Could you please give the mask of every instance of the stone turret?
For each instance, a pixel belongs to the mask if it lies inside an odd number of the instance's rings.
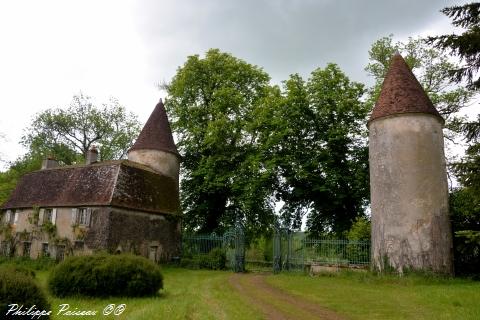
[[[180,156],[175,145],[165,109],[161,98],[147,121],[135,143],[128,152],[128,159],[135,162],[143,164],[164,175],[174,178],[178,188],[179,174]]]
[[[369,121],[369,149],[372,225],[372,264],[375,269],[381,271],[392,268],[401,273],[407,270],[425,270],[448,274],[453,274],[452,237],[448,211],[448,190],[444,150],[443,129],[444,121],[401,56],[397,53],[393,58],[383,84],[382,89]]]

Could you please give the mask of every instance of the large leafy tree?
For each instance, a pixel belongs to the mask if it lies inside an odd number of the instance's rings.
[[[102,160],[119,159],[124,157],[138,134],[140,125],[135,115],[127,112],[115,98],[100,107],[94,105],[91,98],[81,93],[74,96],[69,106],[65,109],[57,108],[44,111],[36,115],[22,139],[22,143],[26,146],[32,155],[53,156],[66,164],[71,164],[85,158],[87,151],[94,145],[100,148],[100,153]]]
[[[273,222],[273,204],[269,196],[271,192],[271,176],[266,174],[259,157],[256,133],[252,128],[253,116],[269,91],[269,77],[262,69],[215,49],[210,49],[202,59],[199,55],[190,56],[184,65],[180,67],[171,82],[164,86],[168,93],[166,106],[174,130],[178,138],[178,146],[183,157],[181,188],[181,202],[184,214],[183,223],[187,230],[193,232],[222,232],[234,223],[236,219],[242,219],[250,233],[264,232]]]
[[[285,203],[281,211],[284,224],[289,227],[298,228],[304,215],[308,216],[307,223],[309,231],[313,234],[332,232],[339,234],[348,229],[358,216],[363,216],[369,193],[368,174],[368,154],[366,144],[366,118],[368,111],[367,105],[360,100],[365,91],[362,84],[350,81],[346,75],[334,64],[329,64],[326,68],[313,71],[309,79],[305,80],[298,75],[293,75],[285,82],[282,93],[271,94],[269,98],[270,104],[262,109],[263,119],[259,122],[263,129],[260,138],[262,148],[262,155],[265,159],[266,168],[275,168],[277,175],[276,198]]]

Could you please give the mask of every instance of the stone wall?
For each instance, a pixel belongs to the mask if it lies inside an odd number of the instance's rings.
[[[181,235],[180,220],[179,216],[167,215],[162,215],[114,208],[110,211],[109,218],[110,223],[108,242],[108,249],[112,252],[131,252],[160,261],[169,261],[174,257],[179,256],[181,248]]]
[[[35,212],[31,209],[19,210],[16,223],[11,226],[13,233],[23,233],[22,238],[18,240],[15,255],[23,256],[24,241],[30,243],[30,258],[36,258],[43,255],[42,248],[47,243],[51,257],[57,257],[59,245],[66,255],[72,254],[77,255],[91,254],[96,251],[123,252],[130,252],[141,255],[156,261],[168,261],[173,257],[178,256],[180,252],[180,220],[178,216],[164,215],[106,207],[90,207],[90,220],[89,225],[79,225],[73,218],[74,214],[71,207],[66,208],[56,208],[56,217],[55,222],[56,230],[55,234],[49,234],[43,230],[41,224],[31,224]],[[5,236],[0,234],[0,241],[4,240]],[[3,217],[1,222],[4,226],[6,222]]]
[[[374,268],[381,270],[390,267],[402,273],[405,269],[426,270],[449,274],[453,273],[452,260],[452,238],[448,210],[448,190],[444,152],[442,124],[437,117],[426,114],[399,114],[399,115],[381,118],[371,122],[369,128],[370,175],[372,222],[372,261]]]

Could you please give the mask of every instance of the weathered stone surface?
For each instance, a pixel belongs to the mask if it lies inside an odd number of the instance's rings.
[[[372,221],[372,253],[373,267],[379,270],[384,270],[389,266],[400,272],[407,269],[426,270],[449,274],[453,273],[452,258],[452,238],[448,210],[448,190],[441,118],[433,115],[417,113],[391,115],[371,122],[369,128],[369,149]]]
[[[118,251],[125,252],[131,252],[148,257],[150,248],[156,247],[157,260],[162,261],[169,261],[172,257],[179,256],[181,243],[180,222],[179,217],[171,216],[162,216],[114,208],[109,213],[109,224],[108,246],[109,251],[114,252]]]

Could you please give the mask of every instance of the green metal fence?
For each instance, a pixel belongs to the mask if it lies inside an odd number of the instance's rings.
[[[242,272],[246,270],[255,271],[264,271],[269,270],[277,273],[284,271],[304,271],[315,265],[331,265],[349,267],[367,267],[370,263],[370,241],[354,241],[342,239],[315,239],[308,237],[306,233],[300,232],[293,232],[283,229],[278,229],[269,237],[265,236],[259,241],[250,241],[248,248],[242,227],[238,226],[231,229],[222,236],[212,235],[187,235],[183,237],[182,248],[182,260],[184,264],[196,265],[201,268],[219,269],[223,266],[237,272]]]
[[[245,271],[245,239],[242,227],[234,227],[226,232],[222,237],[215,234],[205,235],[184,235],[182,238],[182,244],[181,265],[188,267],[214,269],[223,269],[228,268],[236,272],[241,272]]]

